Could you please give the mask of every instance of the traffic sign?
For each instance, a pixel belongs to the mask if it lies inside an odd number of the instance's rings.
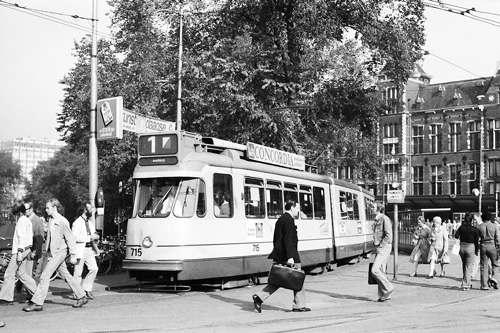
[[[405,202],[404,199],[405,198],[404,193],[402,190],[388,190],[387,193],[387,202],[390,203],[403,203]]]

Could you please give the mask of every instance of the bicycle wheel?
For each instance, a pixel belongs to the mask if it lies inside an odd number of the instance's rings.
[[[98,264],[98,274],[103,275],[108,274],[111,269],[112,265],[112,259],[110,255],[106,253],[104,256],[100,257]]]

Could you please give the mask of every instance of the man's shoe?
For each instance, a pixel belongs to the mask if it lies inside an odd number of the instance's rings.
[[[86,296],[89,300],[93,300],[94,298],[94,296],[91,291],[86,291],[85,294],[86,292]]]
[[[14,302],[13,301],[9,301],[1,299],[0,300],[0,304],[7,305],[14,305]]]
[[[306,307],[301,307],[303,308],[294,308],[293,307],[292,312],[307,312],[311,311],[311,309]]]
[[[73,308],[80,308],[84,305],[88,303],[88,300],[86,296],[83,297],[79,299],[78,299],[76,304],[73,304]]]
[[[255,294],[252,296],[255,309],[260,313],[262,312],[261,306],[263,302],[261,298],[256,294]]]
[[[0,322],[0,327],[4,327],[5,326],[5,322],[1,321]]]
[[[28,306],[23,308],[22,310],[26,312],[32,312],[39,311],[43,311],[43,307],[42,305],[38,305],[33,303],[34,304],[32,304]]]
[[[386,302],[390,300],[390,298],[380,298],[376,301],[379,302]]]

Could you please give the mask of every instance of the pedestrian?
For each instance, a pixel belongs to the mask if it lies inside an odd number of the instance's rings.
[[[410,277],[417,277],[417,270],[419,262],[421,262],[425,264],[429,262],[428,259],[429,254],[431,229],[426,225],[422,216],[418,217],[418,226],[414,234],[414,242],[415,246],[411,254],[410,258],[410,262],[414,262],[414,267],[413,271],[410,275]]]
[[[474,280],[478,280],[476,277],[479,270],[480,260],[480,256],[478,251],[475,256],[471,275],[471,279]],[[477,228],[477,227],[483,223],[481,217],[478,213],[473,214],[472,226]]]
[[[394,286],[391,284],[386,275],[387,260],[391,252],[393,235],[391,219],[384,214],[385,210],[383,203],[379,201],[376,201],[373,206],[373,210],[376,215],[374,224],[373,225],[373,238],[376,256],[373,264],[371,272],[373,276],[377,281],[378,287],[378,302],[385,302],[390,300],[394,290]]]
[[[496,277],[497,277],[499,270],[497,248],[500,243],[500,234],[498,231],[497,227],[491,220],[491,212],[487,210],[481,214],[482,223],[476,228],[479,230],[480,238],[480,268],[481,290],[489,290],[489,287],[493,287],[494,289],[498,289]],[[489,277],[489,266],[491,263],[491,277]]]
[[[446,227],[448,232],[449,238],[452,238],[454,234],[453,229],[453,225],[450,219],[448,219],[446,225]]]
[[[97,236],[94,222],[90,219],[92,216],[92,207],[88,202],[87,204],[79,208],[78,213],[80,216],[73,222],[72,231],[76,241],[76,251],[77,263],[75,264],[73,276],[77,284],[81,284],[88,299],[94,299],[92,292],[95,279],[97,275],[98,269],[95,257],[98,255],[98,250],[95,242],[100,239],[98,234]],[[82,273],[85,264],[89,270],[82,282]]]
[[[46,203],[46,212],[50,217],[46,243],[49,259],[45,268],[42,273],[39,284],[28,306],[23,308],[23,312],[43,311],[43,304],[47,295],[52,274],[57,270],[60,275],[69,286],[78,300],[72,307],[79,308],[89,302],[83,289],[68,271],[65,260],[69,249],[70,261],[73,265],[77,262],[76,255],[76,243],[69,224],[68,220],[58,212],[63,209],[60,203],[57,199],[53,198]]]
[[[300,205],[292,200],[288,200],[285,206],[285,212],[276,222],[273,239],[273,249],[268,258],[273,260],[275,264],[294,266],[300,270],[301,264],[298,248],[298,241],[297,228],[295,224],[294,218],[297,217],[300,210]],[[277,290],[281,287],[272,284],[268,284],[261,293],[252,295],[255,309],[260,313],[262,303]],[[299,291],[294,291],[294,298],[292,312],[307,312],[312,310],[306,306],[305,288]]]
[[[468,291],[471,287],[472,271],[475,259],[479,252],[479,231],[476,227],[472,227],[473,215],[467,212],[464,217],[463,222],[455,234],[455,238],[460,240],[460,250],[459,254],[462,261],[462,269],[463,273],[462,284],[461,286],[464,291]]]
[[[30,220],[32,224],[33,236],[32,254],[28,261],[27,260],[26,269],[29,275],[33,276],[36,269],[39,264],[41,264],[41,259],[43,251],[43,245],[45,241],[45,237],[44,226],[42,219],[35,213],[34,206],[32,202],[28,202],[24,203],[26,210],[26,215]]]
[[[14,293],[16,276],[25,286],[28,291],[32,296],[36,289],[36,283],[31,276],[26,270],[26,258],[30,255],[33,239],[33,233],[31,221],[25,216],[26,210],[24,204],[20,203],[15,203],[12,208],[12,214],[18,218],[16,224],[12,244],[12,256],[4,274],[4,282],[0,292],[0,300],[9,305],[13,305]]]
[[[449,237],[446,228],[442,224],[442,220],[440,216],[435,216],[432,221],[433,222],[431,230],[431,234],[430,239],[431,241],[429,253],[430,270],[429,274],[427,278],[429,279],[433,278],[436,274],[435,265],[440,262],[441,270],[440,277],[444,277],[445,273],[444,266],[447,263],[442,259],[448,255]]]

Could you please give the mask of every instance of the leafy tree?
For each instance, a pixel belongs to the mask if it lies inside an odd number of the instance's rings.
[[[88,159],[86,155],[80,152],[71,151],[68,147],[64,147],[56,153],[52,159],[40,162],[32,172],[32,181],[28,182],[27,189],[28,194],[27,199],[33,201],[36,207],[44,207],[47,201],[51,198],[56,198],[60,201],[64,208],[64,215],[71,223],[77,216],[77,210],[80,205],[88,201],[88,176],[89,172],[88,165]]]
[[[18,183],[22,178],[21,171],[21,167],[18,162],[13,160],[12,153],[0,152],[0,206],[2,207],[5,205],[10,205],[9,196],[8,194],[14,185]]]
[[[184,0],[182,4],[183,12],[182,129],[241,143],[251,141],[305,155],[309,162],[316,162],[326,170],[333,168],[340,160],[360,170],[364,178],[373,175],[375,122],[385,107],[371,88],[373,75],[384,69],[390,71],[399,83],[407,79],[416,61],[421,58],[423,41],[423,2],[419,0],[407,2],[388,0],[366,2],[362,0],[238,0],[218,1]],[[100,41],[98,47],[98,97],[124,96],[125,107],[142,114],[174,121],[176,113],[178,56],[179,46],[179,0],[130,1],[108,0],[112,7],[113,41]],[[60,83],[66,85],[63,109],[59,116],[60,130],[72,153],[86,153],[88,145],[90,90],[90,39],[83,39],[75,45],[76,65]],[[99,177],[105,190],[107,207],[124,207],[123,198],[117,195],[117,182],[128,180],[136,162],[136,135],[127,132],[120,142],[99,142]]]

